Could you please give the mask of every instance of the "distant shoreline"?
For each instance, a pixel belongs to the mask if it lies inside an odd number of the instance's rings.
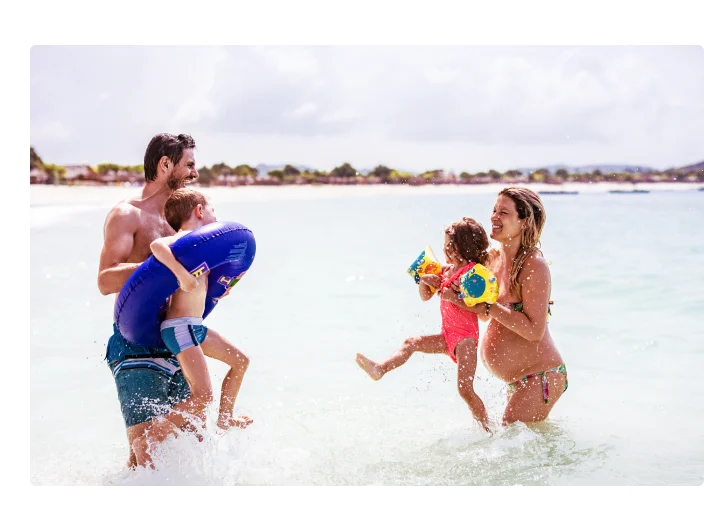
[[[496,193],[505,187],[513,185],[530,188],[539,193],[563,191],[581,194],[606,193],[615,190],[675,191],[695,191],[704,187],[704,183],[672,182],[630,184],[613,182],[583,183],[574,183],[555,184],[539,183],[515,184],[492,183],[471,185],[463,184],[429,184],[418,186],[396,185],[287,185],[265,186],[258,185],[238,186],[203,186],[193,185],[222,203],[257,201],[314,199],[364,196],[405,195],[412,196],[435,195],[460,195]],[[44,185],[30,185],[30,207],[47,206],[57,206],[70,207],[103,206],[110,207],[119,201],[137,196],[141,193],[142,186]]]

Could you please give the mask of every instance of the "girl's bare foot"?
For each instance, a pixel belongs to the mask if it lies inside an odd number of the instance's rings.
[[[379,380],[384,375],[377,363],[369,359],[360,353],[356,353],[356,361],[359,366],[374,380]]]
[[[229,429],[233,427],[237,427],[243,429],[252,423],[253,423],[253,419],[247,416],[241,416],[239,417],[219,418],[217,423],[218,427],[224,430]]]

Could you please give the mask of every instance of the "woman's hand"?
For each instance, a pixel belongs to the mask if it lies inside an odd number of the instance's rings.
[[[441,284],[442,280],[439,275],[431,274],[427,274],[420,277],[420,282],[436,290],[440,289]]]
[[[472,306],[467,306],[467,310],[480,315],[484,315],[486,314],[486,310],[487,304],[485,303],[479,303]]]

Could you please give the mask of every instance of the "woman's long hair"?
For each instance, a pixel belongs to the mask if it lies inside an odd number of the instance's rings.
[[[540,238],[546,219],[546,215],[544,206],[538,195],[530,189],[517,187],[508,187],[499,192],[499,196],[505,196],[511,199],[515,204],[519,219],[526,220],[521,236],[521,244],[517,254],[511,266],[510,277],[510,286],[512,291],[520,297],[520,288],[518,282],[518,276],[525,261],[534,251],[540,249]]]

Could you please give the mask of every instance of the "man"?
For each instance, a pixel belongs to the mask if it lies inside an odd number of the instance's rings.
[[[150,245],[155,239],[175,234],[164,217],[164,204],[173,191],[198,178],[194,156],[195,142],[191,136],[184,134],[176,136],[164,133],[154,136],[147,147],[144,158],[145,184],[140,197],[118,203],[108,214],[104,227],[104,244],[101,252],[97,286],[103,295],[118,293],[130,276],[151,254]],[[114,333],[108,341],[106,359],[115,379],[130,448],[128,467],[135,467],[137,463],[132,446],[133,441],[144,433],[153,418],[167,413],[170,408],[189,396],[188,385],[175,357],[165,348],[158,348],[138,346],[126,341],[114,324]],[[187,427],[184,420],[176,426]]]

